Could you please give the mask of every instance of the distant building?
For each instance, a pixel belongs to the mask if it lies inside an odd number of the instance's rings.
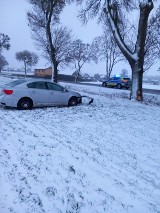
[[[34,72],[35,76],[42,77],[48,77],[52,76],[52,67],[47,67],[49,68],[41,69],[35,69]]]

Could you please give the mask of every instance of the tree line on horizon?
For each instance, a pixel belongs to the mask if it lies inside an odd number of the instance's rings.
[[[131,99],[137,99],[138,95],[142,101],[143,99],[142,83],[144,72],[148,70],[155,62],[155,60],[160,60],[160,5],[157,6],[157,9],[154,9],[154,4],[158,4],[156,0],[137,1],[129,0],[89,0],[91,1],[83,0],[25,0],[33,6],[27,13],[28,24],[32,32],[32,38],[36,46],[44,58],[51,63],[53,72],[52,77],[56,83],[58,79],[58,67],[73,66],[76,73],[77,80],[82,68],[84,64],[93,61],[96,63],[99,61],[105,60],[106,64],[106,75],[108,79],[112,72],[114,65],[118,63],[122,60],[126,60],[130,65],[132,72],[132,78]],[[74,37],[71,30],[61,25],[60,18],[61,14],[66,5],[71,3],[75,3],[81,7],[79,15],[80,20],[84,23],[86,23],[91,19],[96,17],[103,30],[103,35],[94,38],[91,44],[87,44],[79,39],[74,39]],[[23,62],[25,67],[35,65],[38,61],[38,56],[34,53],[25,50],[20,52],[16,53],[16,59]],[[0,36],[0,69],[8,64],[3,55],[1,50],[5,49],[9,50],[10,46],[10,37],[1,33]],[[129,19],[130,15],[133,16],[134,12],[137,14],[135,22]],[[84,7],[81,8],[82,3]]]

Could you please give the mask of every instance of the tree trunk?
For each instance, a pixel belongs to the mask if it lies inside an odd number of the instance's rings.
[[[25,62],[25,77],[26,79],[27,68],[27,64]]]
[[[49,44],[50,52],[50,58],[51,62],[54,66],[54,82],[56,82],[57,84],[58,78],[58,64],[56,60],[56,54],[55,56],[56,49],[55,51],[54,45],[52,39],[51,24],[52,17],[53,13],[53,4],[51,8],[49,9],[51,10],[46,13],[46,23],[47,21],[46,28],[46,34],[47,40]],[[52,81],[53,79],[53,73],[52,74]],[[53,72],[53,70],[51,71]]]
[[[109,67],[108,63],[109,65],[108,58],[108,53],[106,56],[106,73],[107,81],[110,77],[109,72]]]
[[[80,75],[80,68],[81,70],[80,66],[76,72],[75,79],[76,84]]]
[[[79,74],[78,72],[75,76],[75,83],[79,82],[78,81]]]
[[[51,77],[51,81],[54,82],[54,66],[51,60],[51,72],[52,70]]]
[[[57,83],[58,81],[58,63],[56,62],[54,62],[54,82]]]
[[[143,76],[143,70],[141,66],[137,63],[135,63],[135,64],[131,66],[132,70],[132,86],[131,91],[130,98],[133,99],[140,101],[144,100],[143,99],[143,92],[142,88]]]
[[[140,3],[140,16],[139,20],[138,29],[137,39],[135,47],[135,52],[138,58],[135,62],[133,66],[131,66],[132,70],[132,85],[131,98],[141,101],[143,100],[143,92],[142,88],[143,78],[143,74],[144,56],[145,45],[147,30],[148,18],[150,13],[153,8],[153,3],[148,4]]]
[[[77,83],[77,76],[75,76],[75,83]]]

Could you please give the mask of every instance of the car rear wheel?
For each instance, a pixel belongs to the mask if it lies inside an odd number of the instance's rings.
[[[20,99],[17,105],[17,108],[20,110],[26,110],[34,108],[33,107],[33,103],[31,99],[29,98],[23,98],[21,99]]]
[[[105,82],[103,82],[102,85],[103,87],[107,87],[107,83]]]
[[[77,104],[77,98],[75,97],[71,97],[73,98],[70,98],[68,105],[69,106],[77,106],[78,102]]]
[[[122,85],[121,84],[117,84],[116,88],[119,89],[123,88],[122,87]]]

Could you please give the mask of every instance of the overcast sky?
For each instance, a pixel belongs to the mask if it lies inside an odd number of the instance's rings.
[[[2,51],[8,62],[10,67],[19,68],[23,68],[22,64],[18,62],[15,58],[15,53],[19,51],[27,50],[35,52],[40,56],[39,62],[36,68],[45,68],[51,65],[44,60],[37,51],[35,47],[31,38],[31,34],[30,29],[27,24],[26,12],[30,6],[23,0],[0,0],[0,23],[1,29],[0,33],[7,34],[10,38],[11,47],[9,51]],[[76,17],[78,13],[74,5],[70,6],[67,6],[61,16],[61,20],[62,24],[69,27],[73,32],[76,37],[81,39],[85,42],[89,43],[97,36],[102,34],[101,27],[97,25],[96,21],[89,22],[85,28]],[[97,64],[91,63],[90,65],[86,65],[83,69],[83,73],[87,73],[92,74],[98,73],[105,74],[105,63],[101,63]],[[124,63],[120,64],[116,65],[114,69],[113,74],[119,74],[123,68],[126,68],[130,74],[130,67]],[[155,68],[147,74],[160,75],[160,72],[157,72],[158,64]],[[67,68],[65,74],[69,74],[75,71]],[[65,71],[60,71],[63,72]]]

